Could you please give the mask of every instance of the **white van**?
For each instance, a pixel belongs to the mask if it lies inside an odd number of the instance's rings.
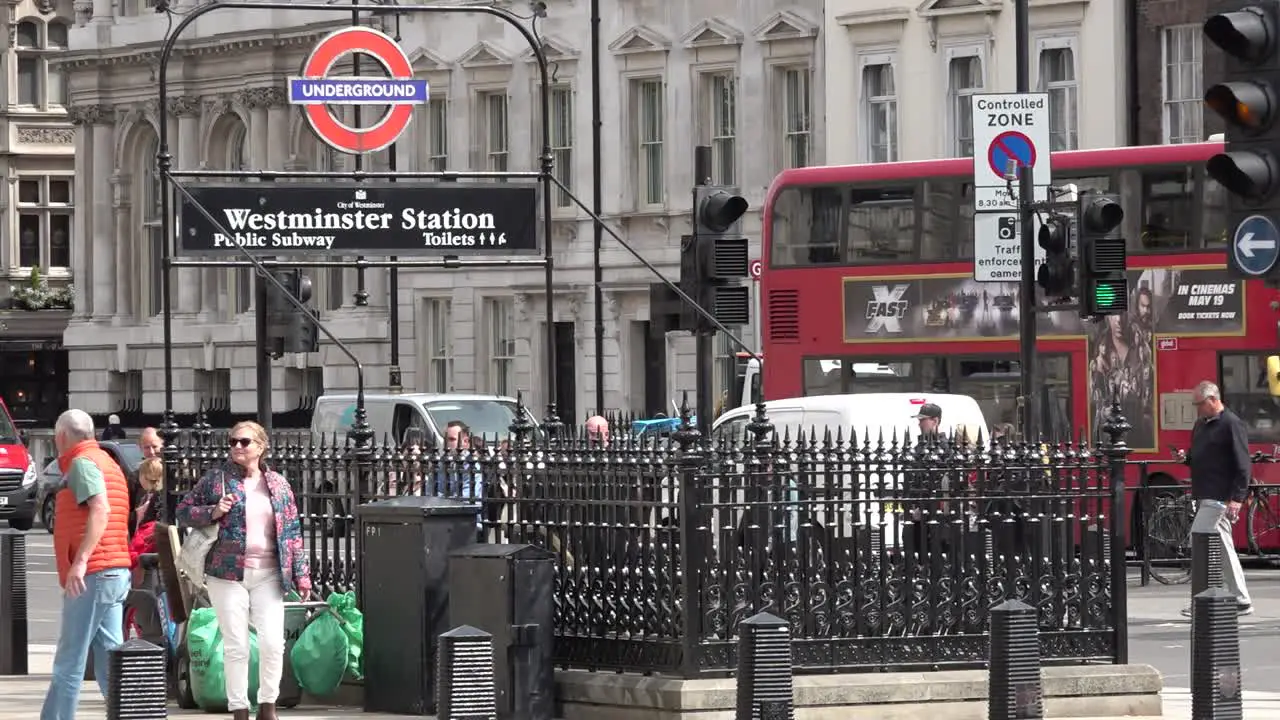
[[[860,445],[866,439],[875,444],[881,437],[888,443],[895,435],[900,441],[906,437],[916,437],[919,433],[916,416],[924,403],[935,404],[942,409],[940,431],[949,438],[962,428],[971,442],[976,442],[980,430],[984,443],[989,431],[982,410],[972,397],[964,395],[924,393],[864,393],[860,394],[826,395],[769,401],[765,403],[766,413],[779,439],[788,436],[794,441],[802,430],[806,437],[811,437],[816,433],[819,440],[828,429],[834,439],[838,430],[847,442],[854,432]],[[737,438],[742,436],[755,413],[755,407],[745,406],[724,413],[713,425],[713,434]]]
[[[365,394],[365,406],[369,423],[375,434],[376,442],[399,444],[410,427],[419,427],[439,445],[443,444],[445,430],[450,422],[458,420],[469,426],[471,434],[491,441],[507,438],[516,416],[517,402],[515,398],[494,395],[409,393],[405,394]],[[311,431],[322,438],[343,440],[354,422],[356,403],[356,394],[335,394],[320,396],[313,414]],[[526,411],[526,418],[537,427],[537,420]]]
[[[988,431],[981,409],[973,398],[965,395],[922,393],[867,393],[815,396],[765,402],[766,414],[779,441],[785,438],[795,441],[800,437],[822,439],[828,431],[833,439],[839,434],[846,443],[856,439],[858,447],[869,441],[873,446],[883,439],[886,445],[896,438],[898,442],[919,436],[917,414],[926,403],[935,404],[942,409],[940,432],[949,438],[961,433],[971,442],[976,442],[980,434],[985,444]],[[775,466],[774,471],[785,475],[796,471],[816,477],[818,484],[825,488],[824,501],[812,504],[812,521],[827,528],[831,522],[843,525],[838,535],[851,538],[856,525],[875,528],[883,524],[885,535],[881,539],[886,547],[898,547],[897,525],[886,516],[898,512],[895,504],[878,502],[877,495],[895,492],[902,482],[898,473],[882,480],[879,473],[865,473],[856,479],[839,469],[810,464],[793,468]],[[713,435],[721,438],[742,440],[756,408],[743,407],[724,413],[713,425]],[[841,500],[841,488],[849,504],[837,510],[831,506]],[[800,521],[796,511],[791,512],[795,516],[788,524],[797,527]],[[799,481],[793,477],[786,480],[793,486]],[[829,472],[837,474],[835,478],[821,477]],[[834,510],[837,517],[829,517]]]

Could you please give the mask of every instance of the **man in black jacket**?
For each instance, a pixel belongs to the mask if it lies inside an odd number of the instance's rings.
[[[1248,446],[1248,430],[1243,421],[1223,404],[1219,387],[1208,380],[1197,384],[1192,398],[1199,417],[1192,430],[1190,451],[1176,453],[1191,469],[1192,496],[1197,503],[1197,512],[1192,524],[1192,533],[1215,533],[1222,539],[1223,575],[1226,586],[1237,598],[1239,612],[1243,615],[1252,614],[1252,602],[1246,586],[1244,573],[1235,549],[1233,523],[1237,520],[1251,481],[1251,461]],[[1182,613],[1189,616],[1191,612],[1188,607]]]

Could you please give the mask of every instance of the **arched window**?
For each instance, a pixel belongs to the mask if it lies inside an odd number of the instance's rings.
[[[46,24],[33,19],[19,21],[15,31],[14,45],[17,52],[17,104],[42,108],[67,105],[67,85],[64,71],[53,66],[51,62],[58,52],[66,49],[68,45],[68,24],[57,20]]]

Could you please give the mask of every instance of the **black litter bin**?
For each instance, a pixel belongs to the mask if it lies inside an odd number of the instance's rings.
[[[435,658],[439,635],[449,630],[447,577],[450,552],[475,542],[479,505],[432,497],[410,496],[366,504],[357,509],[358,528],[363,544],[359,575],[359,599],[364,618],[364,650],[365,654],[364,711],[426,716],[435,709]]]
[[[492,634],[495,658],[494,673],[499,718],[503,720],[551,720],[554,716],[554,669],[553,664],[555,555],[545,549],[530,545],[477,544],[454,551],[449,568],[449,585],[452,600],[449,613],[451,627],[469,625]]]

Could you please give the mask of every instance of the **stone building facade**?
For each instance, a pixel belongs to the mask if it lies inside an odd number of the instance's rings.
[[[67,59],[76,135],[77,215],[75,230],[76,309],[68,331],[73,403],[99,413],[127,405],[155,413],[164,409],[159,279],[161,181],[155,170],[159,126],[165,122],[176,169],[350,170],[353,161],[318,144],[284,95],[285,82],[320,38],[349,21],[340,13],[214,11],[183,37],[168,67],[170,95],[162,108],[156,94],[157,44],[171,21],[140,3],[97,0],[80,8]],[[694,145],[715,147],[716,181],[737,185],[757,209],[773,176],[785,166],[820,163],[823,156],[821,3],[703,0],[689,3],[631,2],[607,6],[602,25],[603,201],[606,223],[671,278],[677,276],[680,235],[689,232]],[[372,391],[388,388],[389,303],[398,302],[405,390],[516,393],[542,407],[546,402],[542,378],[554,371],[563,387],[557,400],[570,417],[595,407],[591,220],[559,193],[554,204],[555,294],[548,313],[541,270],[401,271],[398,297],[390,299],[386,271],[366,271],[367,307],[352,302],[359,283],[355,270],[315,270],[315,304],[324,323],[359,353]],[[517,32],[499,21],[479,14],[408,14],[376,20],[398,37],[433,93],[395,149],[398,170],[536,170],[536,82],[530,52]],[[251,281],[247,270],[203,269],[174,270],[174,410],[191,411],[201,403],[228,402],[239,413],[254,409],[254,347]],[[693,384],[692,342],[676,335],[653,336],[647,296],[653,276],[606,235],[603,247],[605,407],[654,412]],[[550,96],[557,175],[589,205],[592,179],[589,21],[581,4],[554,0],[538,26],[554,71]],[[274,406],[284,410],[315,394],[354,389],[355,370],[326,342],[317,353],[287,356],[273,365]],[[546,322],[555,323],[558,366],[545,366]],[[368,157],[365,168],[386,168],[387,151]],[[749,235],[759,238],[758,209],[746,222]]]
[[[73,10],[70,0],[12,0],[0,6],[8,32],[0,38],[4,82],[0,87],[0,254],[0,376],[0,393],[13,416],[31,428],[50,425],[67,403],[67,354],[62,344],[70,314],[72,271],[72,227],[76,209],[74,189],[79,183],[73,174],[74,130],[67,116],[67,91],[65,76],[54,61],[68,46]]]

